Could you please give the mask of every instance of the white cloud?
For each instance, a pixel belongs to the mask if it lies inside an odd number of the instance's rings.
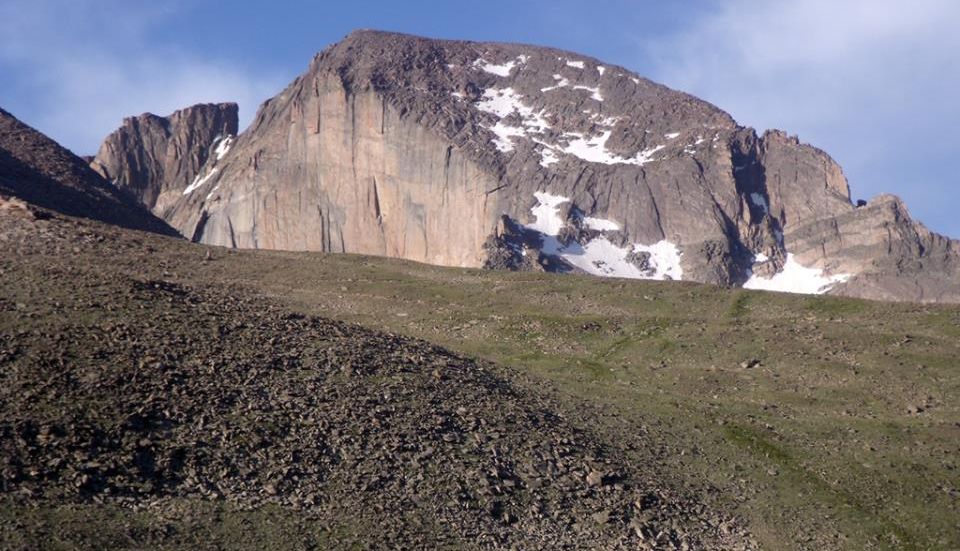
[[[694,18],[688,26],[643,47],[654,63],[654,79],[712,101],[743,123],[761,129],[782,128],[830,152],[844,167],[856,197],[869,197],[886,190],[904,196],[913,212],[939,230],[960,236],[960,224],[945,211],[944,200],[929,202],[936,190],[955,197],[956,178],[941,161],[960,148],[960,110],[956,99],[960,94],[960,42],[960,2],[949,0],[843,0],[792,0],[788,2],[729,0]]]
[[[4,20],[5,32],[0,35],[0,70],[13,77],[15,85],[0,93],[0,105],[78,153],[94,153],[104,137],[119,126],[123,117],[149,112],[165,116],[177,109],[201,102],[236,101],[241,107],[241,127],[250,120],[260,102],[279,91],[287,78],[261,72],[221,60],[204,58],[174,46],[159,46],[150,39],[151,30],[168,21],[179,10],[176,2],[157,7],[147,3],[111,0],[41,1],[11,0],[0,6],[0,20]]]

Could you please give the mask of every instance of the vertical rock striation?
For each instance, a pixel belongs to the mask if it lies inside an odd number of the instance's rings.
[[[196,179],[201,169],[211,157],[224,153],[238,132],[238,106],[233,103],[201,104],[180,110],[167,117],[161,117],[149,113],[124,119],[122,126],[107,137],[91,163],[91,167],[119,188],[126,190],[157,215],[162,217]]]

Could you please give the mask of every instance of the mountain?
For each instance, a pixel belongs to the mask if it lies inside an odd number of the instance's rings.
[[[709,103],[642,78],[624,68],[565,51],[525,45],[436,40],[376,31],[357,31],[315,56],[307,71],[261,107],[253,123],[223,155],[209,160],[192,184],[162,212],[166,221],[196,242],[234,247],[342,252],[389,256],[448,266],[583,272],[604,276],[698,281],[728,286],[911,301],[960,301],[960,245],[912,220],[901,201],[889,195],[854,205],[843,170],[826,153],[777,130],[759,135]]]
[[[132,197],[111,185],[90,168],[85,160],[78,157],[48,137],[25,124],[9,113],[0,108],[0,194],[13,196],[38,206],[71,216],[91,218],[119,226],[169,235],[177,235],[176,231],[161,220],[148,212]]]
[[[122,126],[107,137],[90,163],[92,168],[119,188],[127,190],[138,198],[141,203],[159,216],[163,216],[189,186],[199,181],[199,172],[209,158],[221,156],[226,152],[238,131],[238,106],[233,103],[217,104],[202,104],[180,110],[167,117],[160,117],[149,113],[124,119]]]

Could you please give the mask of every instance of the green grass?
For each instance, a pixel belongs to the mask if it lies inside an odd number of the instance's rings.
[[[253,511],[239,511],[227,505],[203,501],[180,500],[177,507],[181,514],[175,517],[161,517],[148,512],[139,512],[108,505],[67,505],[55,507],[25,509],[0,503],[0,519],[6,528],[0,529],[0,549],[10,549],[64,551],[134,550],[149,547],[156,549],[229,550],[256,550],[269,549],[297,551],[325,549],[332,545],[350,549],[354,526],[326,526],[321,520],[300,518],[277,506],[265,506]]]
[[[728,317],[733,320],[738,320],[744,317],[748,312],[748,307],[752,294],[745,291],[740,291],[733,294],[727,313]]]
[[[726,503],[751,520],[760,540],[770,549],[813,548],[801,542],[815,527],[824,548],[947,549],[960,547],[954,520],[960,512],[956,499],[936,486],[960,486],[960,475],[943,467],[943,456],[957,450],[948,438],[960,438],[957,396],[960,373],[952,360],[960,356],[956,336],[960,316],[956,307],[896,305],[844,298],[779,295],[686,284],[600,280],[586,277],[486,272],[432,267],[406,262],[343,256],[288,255],[272,266],[257,260],[263,253],[240,253],[226,261],[233,281],[262,290],[305,312],[332,316],[431,340],[470,355],[499,362],[548,381],[570,397],[571,410],[584,400],[610,409],[603,428],[618,439],[642,423],[670,453],[660,467],[667,477],[746,489],[749,500]],[[931,395],[940,401],[919,422],[905,413],[908,402]],[[739,363],[756,357],[761,365],[745,370]],[[755,427],[775,426],[775,441]],[[920,453],[912,451],[918,438],[929,443]],[[882,458],[862,467],[865,454]],[[912,422],[909,435],[894,428]],[[640,451],[636,461],[651,460]],[[310,284],[297,283],[311,273]]]

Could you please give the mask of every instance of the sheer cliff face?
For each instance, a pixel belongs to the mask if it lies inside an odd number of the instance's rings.
[[[609,276],[690,280],[736,286],[808,292],[836,292],[881,298],[959,300],[955,242],[931,234],[908,218],[902,205],[892,209],[884,197],[861,209],[852,205],[843,171],[828,155],[778,131],[758,136],[712,105],[644,79],[624,69],[568,52],[530,46],[433,40],[364,30],[353,34],[315,57],[306,73],[261,108],[253,124],[222,157],[210,159],[164,216],[173,226],[196,241],[224,246],[344,252],[392,256],[444,265],[584,272]]]
[[[238,106],[232,103],[218,104],[202,104],[178,111],[167,117],[160,117],[149,113],[125,119],[121,127],[108,136],[91,162],[91,167],[119,188],[128,191],[144,205],[158,215],[163,216],[195,179],[200,170],[209,158],[223,152],[237,134],[238,120]]]
[[[495,198],[486,193],[496,187],[497,180],[431,130],[408,119],[375,91],[348,91],[337,76],[325,74],[301,79],[263,109],[250,132],[243,136],[222,163],[208,165],[209,182],[192,193],[171,219],[186,233],[203,242],[238,247],[349,252],[408,258],[437,264],[476,266],[482,261],[481,247],[496,213]]]
[[[0,108],[0,195],[11,195],[38,206],[71,216],[89,218],[124,227],[169,235],[177,235],[171,227],[138,205],[136,201],[121,190],[117,190],[87,166],[87,162]]]

